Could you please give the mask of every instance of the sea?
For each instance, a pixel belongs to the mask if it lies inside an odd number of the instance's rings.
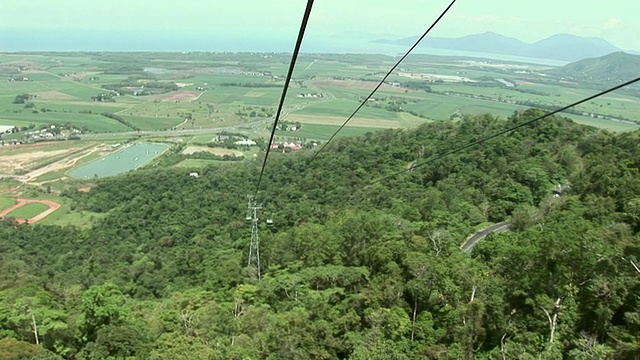
[[[160,52],[293,52],[295,38],[281,37],[277,39],[270,38],[263,34],[253,34],[242,36],[234,34],[205,34],[197,32],[176,32],[105,30],[96,31],[64,30],[47,31],[32,29],[0,29],[0,52],[39,52],[43,51],[60,52],[82,51],[91,52],[101,51],[110,52],[145,52],[149,51]],[[334,37],[321,37],[307,36],[303,42],[301,53],[347,53],[380,54],[395,56],[403,55],[409,48],[401,46],[375,43],[360,39],[346,39]],[[419,47],[412,53],[442,56],[455,56],[534,64],[555,67],[564,66],[568,62],[549,59],[544,59],[498,54]]]

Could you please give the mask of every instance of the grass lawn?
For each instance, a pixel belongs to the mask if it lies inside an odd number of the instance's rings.
[[[173,117],[151,117],[133,116],[129,116],[123,115],[122,117],[127,121],[133,125],[143,130],[163,130],[172,128],[178,124],[183,123],[181,119]]]
[[[7,215],[8,217],[29,219],[41,213],[49,208],[48,206],[43,204],[37,203],[33,203],[31,204],[27,204],[18,208]]]
[[[29,112],[11,113],[4,112],[0,115],[7,125],[15,125],[34,124],[37,126],[45,124],[69,124],[81,128],[85,127],[94,132],[109,132],[130,131],[133,130],[112,119],[100,115],[92,114],[62,113],[57,112],[33,113]]]
[[[36,223],[42,225],[74,226],[86,228],[91,227],[95,221],[106,216],[106,213],[97,213],[86,211],[72,211],[70,208],[71,199],[63,197],[52,195],[37,194],[37,195],[29,198],[55,201],[61,205],[59,209],[49,215],[45,218]]]
[[[0,197],[0,211],[3,210],[7,209],[14,205],[15,205],[16,201],[13,199],[6,198]]]
[[[222,161],[211,160],[203,159],[186,159],[175,165],[176,167],[185,168],[201,168],[221,163]]]
[[[38,222],[38,224],[47,225],[70,226],[85,228],[91,227],[96,221],[107,216],[107,213],[97,213],[86,211],[77,212],[70,210],[68,205],[62,204],[60,209],[59,209],[44,219]]]
[[[580,124],[592,126],[599,128],[617,132],[623,132],[632,131],[638,129],[640,125],[625,123],[617,121],[602,119],[597,119],[585,116],[576,115],[572,114],[561,114],[561,116],[569,118]]]
[[[300,130],[293,132],[276,130],[276,136],[296,138],[294,137],[318,140],[328,140],[336,130],[338,130],[339,126],[311,124],[304,124]],[[374,132],[382,129],[381,128],[353,127],[346,126],[336,135],[340,137],[362,135],[368,132]]]

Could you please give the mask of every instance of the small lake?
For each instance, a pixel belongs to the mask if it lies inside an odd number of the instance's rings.
[[[168,145],[153,143],[137,143],[137,144],[126,146],[106,156],[97,159],[89,163],[72,170],[69,175],[78,179],[91,179],[96,177],[100,178],[118,175],[136,169],[145,165],[155,158],[159,156],[169,148]]]

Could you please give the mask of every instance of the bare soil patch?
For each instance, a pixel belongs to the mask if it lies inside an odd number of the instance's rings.
[[[3,153],[0,149],[0,173],[13,174],[21,170],[27,170],[35,164],[39,160],[67,153],[70,153],[78,149],[73,148],[67,149],[48,151],[35,151],[13,154]]]
[[[236,150],[223,148],[214,148],[204,147],[188,146],[182,153],[186,155],[190,155],[199,152],[208,152],[219,156],[230,155],[241,156],[242,152]]]
[[[69,74],[68,77],[75,81],[80,81],[84,79],[86,77],[92,75],[99,74],[99,72],[76,72],[78,73]]]
[[[171,92],[163,95],[159,98],[163,101],[191,101],[195,100],[199,98],[202,92],[196,91],[174,91],[176,92]]]
[[[21,71],[21,74],[38,74],[47,73],[46,71],[37,69],[29,69]]]
[[[259,97],[264,95],[264,92],[260,92],[255,90],[252,90],[243,95],[245,97]]]
[[[344,123],[345,119],[341,117],[336,117],[320,115],[310,115],[290,114],[290,121],[298,121],[303,124],[335,125],[339,126]],[[356,117],[349,121],[348,126],[356,127],[377,128],[398,128],[402,126],[399,121],[395,120],[376,119],[366,118],[360,118]]]
[[[413,79],[422,80],[432,81],[441,80],[445,82],[474,82],[474,81],[466,77],[457,76],[453,75],[444,75],[424,73],[416,73],[402,72],[398,72],[397,75]]]
[[[31,145],[19,145],[5,151],[0,147],[0,174],[15,175],[21,172],[23,175],[13,177],[23,182],[29,182],[42,175],[49,172],[62,170],[73,167],[80,159],[94,152],[104,152],[103,145],[83,148],[74,147],[66,149],[54,150],[36,150],[41,146]],[[29,171],[38,162],[42,162],[44,159],[57,157],[62,156],[59,160],[55,161],[33,170]]]
[[[46,91],[42,92],[36,92],[32,95],[36,95],[38,100],[76,100],[79,98],[57,91]]]
[[[602,99],[616,100],[619,101],[635,103],[639,103],[640,101],[630,99],[626,98],[614,97],[602,97]]]
[[[13,206],[0,212],[0,218],[2,218],[16,209],[25,205],[35,203],[39,203],[48,206],[49,208],[34,217],[28,219],[24,219],[16,218],[13,220],[19,223],[27,223],[31,224],[41,220],[55,211],[60,208],[60,204],[53,201],[47,200],[36,200],[22,199],[18,199],[18,202]]]
[[[352,89],[365,90],[373,90],[378,84],[378,82],[371,81],[353,80],[321,80],[313,82],[313,86],[321,87],[343,87]],[[381,86],[379,90],[384,91],[403,92],[407,91],[411,92],[416,90],[407,89],[402,87],[394,86],[385,83]]]

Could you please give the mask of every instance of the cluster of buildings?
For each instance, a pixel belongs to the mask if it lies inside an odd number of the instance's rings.
[[[61,126],[50,125],[45,128],[38,130],[30,131],[26,133],[31,141],[51,140],[58,139],[64,139],[69,136],[82,134],[82,131],[74,128],[65,128]]]
[[[271,144],[271,149],[273,150],[282,148],[283,152],[284,152],[286,148],[288,148],[294,151],[296,151],[302,149],[302,145],[298,143],[289,142],[286,142],[282,143],[275,143]]]
[[[323,98],[325,97],[323,93],[302,93],[296,96],[299,98]]]

